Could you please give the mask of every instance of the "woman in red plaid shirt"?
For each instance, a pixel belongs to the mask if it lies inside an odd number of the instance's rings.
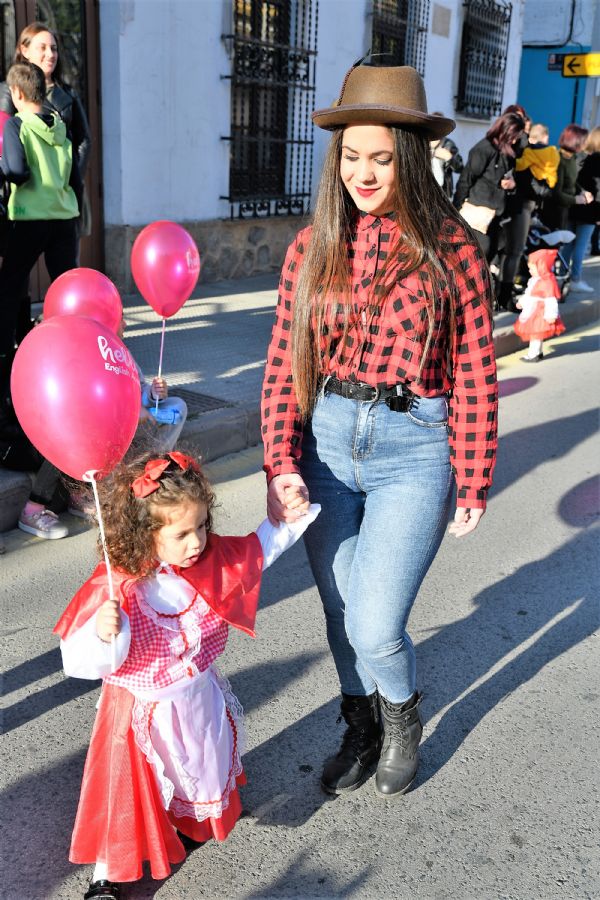
[[[434,180],[428,142],[445,136],[455,125],[450,119],[428,115],[423,82],[414,68],[355,65],[347,75],[337,103],[312,115],[316,125],[333,132],[324,166],[313,225],[301,231],[289,249],[282,272],[279,297],[263,386],[262,418],[268,491],[268,515],[272,522],[291,521],[309,497],[322,505],[322,514],[305,536],[309,559],[324,606],[328,638],[342,686],[341,712],[348,726],[338,753],[326,761],[321,781],[324,791],[335,794],[357,789],[377,761],[376,789],[383,797],[404,793],[416,776],[421,729],[414,649],[405,627],[417,592],[442,540],[449,515],[454,474],[457,502],[450,532],[459,538],[473,531],[484,513],[496,452],[497,385],[492,334],[490,279],[486,263],[475,239]]]

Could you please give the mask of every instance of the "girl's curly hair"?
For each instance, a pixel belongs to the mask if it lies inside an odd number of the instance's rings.
[[[212,529],[212,510],[216,504],[215,495],[203,471],[197,471],[191,466],[184,470],[166,454],[158,454],[154,451],[122,463],[105,479],[97,483],[103,519],[108,557],[113,565],[135,576],[144,576],[152,570],[155,562],[154,545],[154,533],[167,523],[164,512],[168,508],[189,502],[206,504],[207,510],[206,532]],[[144,474],[145,466],[151,460],[164,460],[170,463],[158,479],[160,487],[146,497],[136,497],[132,490],[132,482]],[[97,545],[102,550],[100,537]]]

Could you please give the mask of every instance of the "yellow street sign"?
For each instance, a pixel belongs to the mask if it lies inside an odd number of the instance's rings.
[[[586,53],[582,54],[565,54],[563,60],[562,75],[565,77],[596,77],[600,76],[600,53]]]

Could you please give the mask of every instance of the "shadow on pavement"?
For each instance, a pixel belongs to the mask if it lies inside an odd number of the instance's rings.
[[[542,668],[593,633],[599,624],[596,575],[589,561],[596,559],[600,529],[596,528],[580,534],[545,558],[524,565],[518,571],[486,589],[474,598],[475,610],[468,618],[452,623],[420,643],[417,649],[420,671],[426,673],[431,692],[426,699],[426,717],[449,705],[434,731],[422,745],[423,761],[416,785],[422,784],[437,773],[458,750],[465,738],[502,699],[535,677]],[[471,685],[484,676],[510,652],[518,654],[479,685],[470,690]],[[519,647],[530,640],[534,642],[519,652]],[[470,692],[457,701],[465,691]]]
[[[99,688],[101,682],[63,677],[59,682],[36,691],[32,690],[26,697],[10,706],[6,706],[1,712],[1,725],[0,732],[5,734],[32,721],[47,712]],[[62,662],[59,647],[56,648],[15,667],[2,675],[3,696],[62,670]]]
[[[504,489],[517,482],[550,459],[566,457],[577,445],[596,433],[598,422],[598,415],[596,409],[590,409],[542,424],[528,426],[500,437],[498,452],[498,462],[494,477],[492,492],[494,498]]]
[[[54,888],[73,875],[74,867],[68,860],[69,846],[78,799],[79,788],[87,747],[44,769],[26,775],[0,793],[0,804],[5,825],[2,837],[2,896],[16,900],[39,900],[52,896]],[[72,896],[81,897],[91,871],[86,867],[81,867],[81,891],[73,892]]]
[[[548,343],[548,348],[547,357],[549,361],[554,357],[568,356],[594,352],[599,349],[600,339],[597,335],[583,335],[569,339],[569,335],[565,334],[565,340],[554,343]],[[546,345],[544,345],[544,352],[546,355]],[[545,358],[543,362],[547,362]]]
[[[558,505],[558,513],[564,522],[575,527],[589,527],[600,514],[600,478],[596,475],[581,482],[565,494],[561,499]]]

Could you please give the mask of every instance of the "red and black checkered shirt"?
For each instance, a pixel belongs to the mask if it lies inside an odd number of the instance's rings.
[[[457,484],[458,506],[485,508],[487,491],[492,479],[497,441],[497,383],[491,317],[488,312],[491,288],[487,266],[479,248],[456,221],[446,220],[440,238],[440,255],[448,275],[444,291],[444,306],[447,310],[452,286],[456,300],[456,338],[449,354],[446,320],[438,315],[426,360],[419,375],[419,368],[428,327],[426,290],[429,274],[422,268],[397,282],[381,303],[377,303],[377,289],[371,289],[378,267],[400,235],[395,220],[361,213],[349,249],[352,278],[353,315],[345,342],[341,317],[332,331],[331,351],[323,375],[331,374],[340,379],[357,381],[384,388],[404,383],[418,396],[431,397],[450,392],[449,433],[451,461]],[[262,404],[262,427],[267,477],[299,471],[303,426],[296,402],[291,371],[291,330],[295,289],[302,257],[312,232],[310,226],[300,232],[288,250],[282,272],[276,314],[265,371]]]

